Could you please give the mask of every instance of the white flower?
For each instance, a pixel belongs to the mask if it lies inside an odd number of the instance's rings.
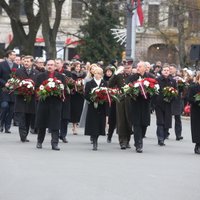
[[[148,87],[150,85],[149,81],[146,80],[142,83],[144,83],[144,86]]]
[[[29,84],[28,83],[27,88],[31,88],[31,85]]]
[[[59,85],[61,82],[60,80],[56,80],[56,81]]]
[[[62,84],[60,84],[60,87],[63,91],[64,89],[64,85]]]
[[[48,80],[49,82],[53,82],[53,78],[49,78]]]
[[[39,89],[42,90],[44,90],[44,86],[42,85],[40,85]]]
[[[134,85],[134,89],[135,88],[139,87],[139,83],[137,81]]]
[[[55,86],[55,82],[50,82],[47,84],[50,88],[54,88]]]

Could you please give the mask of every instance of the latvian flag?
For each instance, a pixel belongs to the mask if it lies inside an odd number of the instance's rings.
[[[137,24],[135,25],[140,26],[144,25],[143,24],[144,18],[141,4],[141,0],[136,0],[138,1],[132,0],[132,3],[133,7],[136,1],[137,3],[137,13],[136,11],[137,17],[136,15],[137,20]]]

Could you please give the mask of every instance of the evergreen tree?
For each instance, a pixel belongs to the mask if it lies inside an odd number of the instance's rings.
[[[114,9],[113,0],[90,0],[86,7],[86,11],[85,22],[80,28],[80,32],[82,33],[82,42],[77,48],[78,52],[80,55],[82,60],[86,61],[95,62],[102,60],[106,63],[108,63],[114,58],[121,59],[122,48],[116,41],[111,33],[111,29],[114,28],[119,27],[120,23],[119,18],[120,15],[119,10]]]

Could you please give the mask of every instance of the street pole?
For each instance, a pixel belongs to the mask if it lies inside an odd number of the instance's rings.
[[[135,54],[136,36],[136,12],[135,14],[137,7],[137,0],[134,0],[134,4],[133,6],[132,0],[127,0],[127,33],[126,50],[126,59],[129,60],[135,60]]]

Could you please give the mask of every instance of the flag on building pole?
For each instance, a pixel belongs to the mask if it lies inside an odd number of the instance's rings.
[[[143,24],[144,19],[142,7],[141,2],[141,0],[137,0],[137,4],[135,5],[136,1],[135,3],[135,0],[132,0],[132,5],[135,6],[137,6],[136,19],[136,23],[137,21],[136,25],[138,26],[142,26]]]
[[[133,10],[132,21],[132,32],[131,36],[132,34],[131,43],[131,56],[134,61],[135,59],[136,43],[136,27],[141,26],[142,26],[144,18],[143,15],[143,13],[141,4],[141,0],[136,0],[138,1],[132,0],[131,3],[134,9],[136,7],[136,11],[135,9]],[[136,2],[136,5],[135,4]]]

